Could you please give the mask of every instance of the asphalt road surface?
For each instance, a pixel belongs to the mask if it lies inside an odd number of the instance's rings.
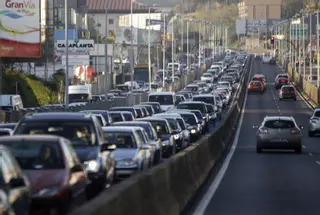
[[[279,101],[278,96],[278,92],[273,86],[276,75],[283,72],[278,66],[262,64],[261,61],[254,61],[252,69],[251,77],[255,74],[264,74],[268,85],[268,89],[263,95],[257,94],[247,95],[243,117],[240,121],[240,126],[236,135],[233,147],[224,162],[219,172],[203,196],[193,213],[195,215],[320,215],[320,141],[319,137],[309,138],[307,130],[309,117],[312,111],[299,95],[296,101],[291,100]],[[303,150],[301,155],[290,152],[264,152],[260,154],[256,154],[256,131],[252,125],[260,125],[263,119],[266,115],[270,116],[275,115],[292,116],[296,119],[297,125],[304,125],[303,138]]]

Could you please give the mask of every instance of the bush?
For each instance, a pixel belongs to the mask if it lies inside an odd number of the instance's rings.
[[[20,94],[23,101],[24,107],[34,107],[47,104],[53,104],[58,102],[57,94],[53,91],[52,91],[46,86],[45,86],[43,82],[36,77],[27,75],[22,73],[14,72],[10,70],[6,70],[3,75],[3,89],[4,93],[9,94],[16,94],[16,93]]]

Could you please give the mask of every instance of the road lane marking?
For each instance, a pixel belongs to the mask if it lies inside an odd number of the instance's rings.
[[[315,162],[319,165],[320,165],[320,162],[318,161]]]
[[[305,149],[307,147],[305,145],[301,145],[303,146],[301,147]]]
[[[193,215],[203,215],[205,212],[211,200],[219,186],[229,166],[231,160],[234,154],[238,144],[240,133],[242,127],[245,109],[247,104],[248,90],[247,88],[244,100],[243,107],[242,105],[243,110],[241,113],[239,121],[239,125],[237,128],[236,134],[233,142],[230,151],[224,161],[221,168],[212,183],[211,183],[209,188],[198,204],[194,212],[193,211]],[[253,62],[255,61],[252,61],[250,67],[249,77],[251,76],[253,68]],[[250,81],[250,78],[249,78],[248,82]]]
[[[313,156],[313,154],[311,153],[309,153],[309,156]]]

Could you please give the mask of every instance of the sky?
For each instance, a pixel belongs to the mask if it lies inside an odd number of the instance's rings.
[[[171,7],[174,6],[180,2],[182,1],[180,0],[160,0],[162,1],[156,0],[136,0],[136,1],[146,4],[155,4],[157,5],[166,7],[171,6]]]

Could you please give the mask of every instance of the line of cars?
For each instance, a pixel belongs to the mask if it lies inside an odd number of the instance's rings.
[[[213,91],[206,94],[199,94],[186,90],[177,93],[171,92],[161,92],[149,93],[148,100],[137,105],[125,107],[114,107],[108,110],[88,110],[77,112],[52,112],[32,113],[25,115],[18,123],[0,124],[1,137],[0,142],[0,199],[0,211],[6,214],[13,212],[17,214],[65,214],[73,208],[83,203],[114,183],[150,168],[189,146],[204,134],[210,131],[210,124],[215,123],[217,119],[221,119],[221,111],[230,101],[232,93],[232,84],[236,82],[237,78],[227,79],[223,82],[218,82]],[[240,74],[243,66],[239,65],[230,65],[223,74],[228,74],[227,71],[235,71]],[[214,83],[198,81],[205,90]]]

